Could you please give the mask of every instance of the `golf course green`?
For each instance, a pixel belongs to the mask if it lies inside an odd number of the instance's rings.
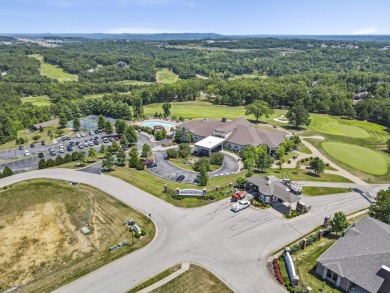
[[[371,124],[367,122],[361,121],[344,119],[337,117],[332,117],[327,115],[311,114],[311,123],[309,126],[310,129],[314,131],[327,134],[336,135],[346,136],[354,138],[366,138],[370,137],[370,133],[365,128],[370,128]],[[373,126],[377,126],[375,123]]]
[[[353,168],[361,171],[368,174],[377,175],[382,175],[386,174],[388,170],[389,160],[385,155],[378,151],[374,151],[368,148],[363,147],[356,145],[349,144],[336,142],[322,142],[321,146],[330,156],[347,165]]]

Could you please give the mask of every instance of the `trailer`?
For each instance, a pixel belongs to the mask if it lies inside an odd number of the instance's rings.
[[[296,183],[291,182],[289,186],[291,191],[295,194],[299,194],[298,195],[302,194],[302,186]]]
[[[232,193],[231,200],[232,202],[236,202],[240,200],[245,198],[245,192],[243,191],[239,191],[237,192],[233,194]]]

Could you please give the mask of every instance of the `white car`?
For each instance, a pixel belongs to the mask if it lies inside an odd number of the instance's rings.
[[[60,149],[63,149],[64,147],[65,146],[61,143],[59,146]]]
[[[81,137],[85,137],[85,134],[81,132],[80,135]]]
[[[250,206],[250,202],[247,200],[241,200],[237,203],[233,205],[232,204],[231,210],[235,212],[237,212],[246,208]]]
[[[89,142],[85,142],[84,145],[84,147],[89,147]]]
[[[81,136],[78,132],[76,135],[77,138],[80,138]]]
[[[64,148],[60,148],[59,151],[59,153],[64,153],[65,152]]]
[[[26,157],[31,155],[29,151],[27,150],[25,150],[24,154]]]

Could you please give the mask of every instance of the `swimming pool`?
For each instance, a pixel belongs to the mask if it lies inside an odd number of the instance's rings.
[[[160,125],[166,128],[167,128],[171,129],[169,128],[175,127],[175,124],[169,122],[159,121],[146,121],[141,124],[143,126],[154,128],[153,127],[153,126]]]

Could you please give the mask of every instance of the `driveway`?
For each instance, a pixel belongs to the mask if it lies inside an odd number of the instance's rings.
[[[183,175],[186,177],[182,182],[189,183],[193,183],[195,178],[197,177],[198,172],[186,170],[178,167],[174,165],[165,159],[166,155],[166,151],[154,151],[153,155],[157,164],[157,167],[150,168],[149,171],[154,174],[158,176],[168,180],[175,181],[178,176]],[[209,177],[228,176],[235,173],[239,170],[239,166],[236,159],[229,155],[225,153],[223,163],[223,167],[218,170],[213,172],[209,172]]]
[[[269,275],[266,268],[267,257],[274,251],[310,231],[322,223],[325,216],[332,215],[337,211],[343,211],[348,214],[368,207],[369,203],[359,194],[353,192],[342,194],[313,197],[308,204],[312,204],[312,210],[306,214],[288,221],[280,219],[273,210],[264,210],[247,209],[237,213],[230,211],[230,201],[226,199],[199,208],[187,209],[175,207],[137,188],[109,175],[104,176],[64,169],[42,170],[14,175],[0,180],[0,188],[23,180],[35,178],[49,178],[70,181],[76,181],[96,187],[147,215],[151,213],[158,232],[155,238],[148,246],[103,267],[57,290],[57,292],[98,292],[102,293],[123,292],[171,266],[184,261],[200,264],[215,274],[230,286],[234,291],[246,293],[257,292],[285,292]]]

